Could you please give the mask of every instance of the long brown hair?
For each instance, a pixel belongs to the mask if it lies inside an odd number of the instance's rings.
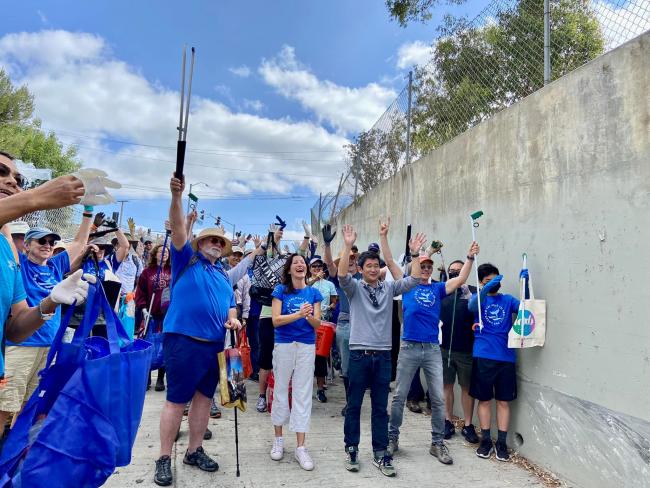
[[[157,261],[157,255],[158,251],[164,244],[156,244],[152,249],[149,255],[149,261],[146,267],[157,267],[160,265]],[[165,258],[164,266],[166,267],[170,266],[170,249],[166,247],[164,254]]]
[[[285,286],[288,294],[292,294],[297,292],[293,285],[293,282],[290,273],[291,268],[294,258],[297,257],[301,258],[304,261],[307,273],[309,273],[307,263],[305,258],[300,254],[294,253],[289,256],[286,262],[283,269],[282,276],[282,282]]]

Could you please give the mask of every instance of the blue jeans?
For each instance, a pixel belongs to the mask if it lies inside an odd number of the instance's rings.
[[[350,352],[349,346],[350,330],[349,314],[340,313],[336,330],[336,343],[341,359],[341,377],[347,377],[348,375],[349,358]]]
[[[399,430],[402,424],[404,407],[410,386],[417,369],[421,367],[424,372],[430,398],[432,411],[431,420],[432,444],[439,444],[443,442],[444,434],[445,408],[443,392],[443,378],[441,353],[439,344],[402,341],[400,348],[397,369],[396,390],[392,400],[389,430],[389,438],[395,440],[399,439]]]
[[[249,343],[251,350],[251,360],[253,371],[253,373],[258,373],[259,369],[258,365],[259,347],[259,324],[260,316],[249,316],[246,322],[246,333]]]
[[[376,351],[369,354],[359,350],[351,350],[348,368],[348,379],[349,383],[348,400],[344,426],[344,439],[346,448],[353,446],[357,447],[360,441],[360,418],[361,408],[366,389],[370,387],[371,405],[371,426],[373,451],[383,453],[388,446],[388,415],[387,411],[389,388],[391,376],[391,351]]]

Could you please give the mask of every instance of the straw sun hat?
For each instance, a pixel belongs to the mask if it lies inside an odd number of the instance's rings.
[[[230,239],[225,236],[225,232],[223,228],[219,227],[213,228],[208,228],[201,230],[197,237],[191,241],[191,245],[194,251],[198,251],[198,242],[204,238],[213,237],[219,237],[223,239],[226,244],[222,254],[224,256],[231,254],[232,250],[232,244]]]

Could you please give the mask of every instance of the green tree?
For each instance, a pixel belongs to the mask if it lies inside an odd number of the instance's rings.
[[[402,27],[406,27],[409,21],[418,21],[424,23],[428,21],[432,17],[431,9],[440,3],[440,0],[386,0],[386,5],[393,20],[397,20]],[[465,0],[447,0],[447,3],[459,4],[464,3]]]
[[[15,88],[5,71],[0,69],[0,148],[13,154],[18,158],[27,163],[31,163],[38,168],[51,168],[54,176],[71,173],[80,168],[81,164],[76,157],[76,150],[73,146],[65,149],[53,132],[46,133],[42,130],[40,120],[32,118],[34,108],[32,95],[25,86]]]
[[[413,146],[420,152],[430,151],[510,105],[543,87],[543,3],[538,0],[520,0],[513,8],[500,11],[492,21],[472,24],[462,19],[448,17],[439,29],[440,36],[435,46],[432,64],[416,70],[414,86],[415,102],[413,112]],[[600,26],[588,0],[551,0],[551,51],[552,79],[559,78],[604,52],[604,42]]]

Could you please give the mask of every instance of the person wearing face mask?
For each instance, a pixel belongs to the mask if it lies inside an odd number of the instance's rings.
[[[469,390],[472,367],[472,352],[474,340],[474,333],[471,328],[474,323],[473,313],[468,310],[468,302],[472,293],[476,293],[476,287],[465,284],[442,300],[442,304],[440,318],[443,323],[441,347],[446,414],[445,419],[445,439],[449,439],[455,434],[455,428],[451,421],[454,403],[454,385],[457,376],[461,391],[461,399],[464,421],[464,426],[461,433],[467,442],[476,445],[479,441],[472,420],[474,408],[474,400],[469,394]],[[464,265],[464,261],[456,260],[449,265],[447,270],[448,278],[452,279],[458,277]]]
[[[413,267],[419,266],[421,270],[420,282],[415,288],[402,295],[404,324],[397,368],[396,390],[392,401],[389,428],[389,452],[393,454],[398,451],[400,428],[402,424],[404,407],[409,389],[416,371],[421,367],[427,382],[431,405],[431,443],[429,452],[443,464],[452,464],[453,460],[444,441],[445,412],[444,407],[442,358],[438,342],[441,302],[444,297],[454,292],[466,281],[469,276],[475,256],[479,253],[479,245],[474,241],[469,248],[466,264],[462,268],[458,276],[445,282],[432,282],[431,277],[434,269],[433,261],[428,255],[414,256]]]
[[[498,293],[501,286],[501,281],[503,277],[495,266],[489,263],[484,263],[478,267],[478,278],[481,285],[481,315],[483,326],[482,330],[477,326],[474,332],[473,358],[472,373],[469,394],[479,401],[478,414],[481,430],[481,442],[476,452],[477,456],[487,459],[496,449],[496,459],[502,461],[508,461],[509,456],[506,442],[510,416],[509,402],[515,400],[517,396],[515,363],[516,359],[515,351],[508,348],[508,334],[519,308],[519,300],[512,295]],[[491,400],[496,399],[498,435],[496,446],[493,446],[490,429],[491,423]],[[479,322],[478,317],[478,298],[474,293],[467,308],[475,314],[475,322]]]
[[[189,427],[189,444],[182,463],[210,472],[218,471],[218,463],[207,455],[201,446],[209,419],[211,400],[215,392],[219,377],[217,354],[224,349],[226,329],[240,330],[241,324],[238,319],[232,285],[221,263],[221,258],[229,254],[233,246],[221,227],[203,229],[196,238],[190,241],[188,237],[182,199],[184,182],[172,176],[170,183],[171,201],[169,216],[172,243],[171,250],[171,300],[163,325],[164,336],[163,351],[167,380],[166,401],[161,412],[160,427],[160,455],[155,464],[154,482],[161,486],[170,486],[173,482],[171,463],[171,451],[181,424],[185,404],[191,401],[188,419]]]

